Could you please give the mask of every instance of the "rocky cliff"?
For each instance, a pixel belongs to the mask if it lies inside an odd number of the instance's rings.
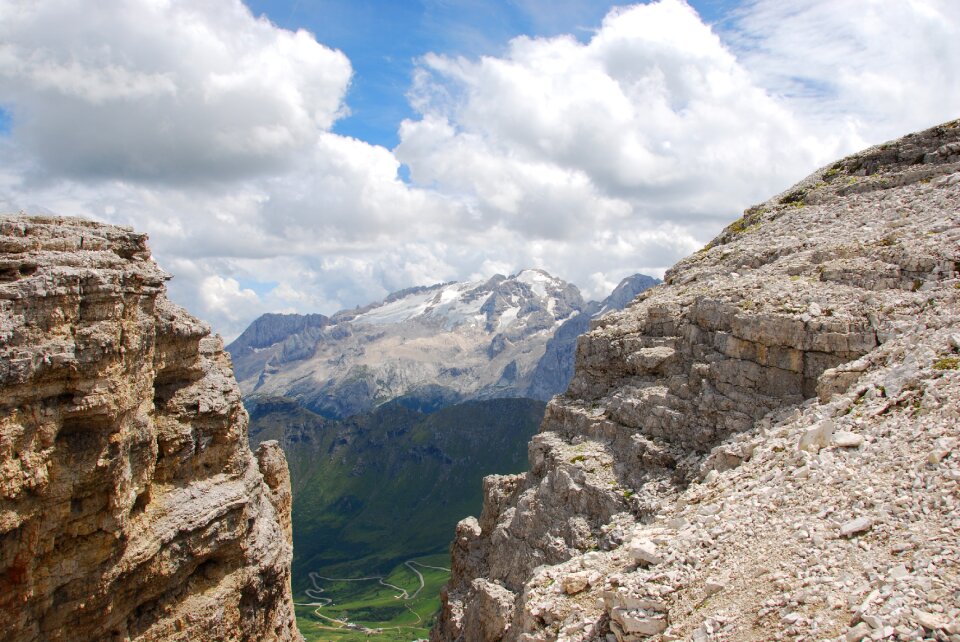
[[[247,418],[223,343],[204,325],[165,299],[165,275],[151,259],[145,237],[126,229],[72,219],[0,217],[0,627],[9,641],[194,640],[297,640],[290,588],[290,490],[286,463],[276,443],[264,443],[254,456],[247,444]]]
[[[781,195],[750,209],[704,249],[670,269],[663,284],[640,295],[629,309],[603,317],[578,344],[576,374],[567,392],[550,403],[540,432],[529,445],[530,472],[485,479],[483,514],[461,521],[452,547],[454,572],[432,640],[774,640],[960,640],[960,285],[960,120],[864,151],[822,169]]]

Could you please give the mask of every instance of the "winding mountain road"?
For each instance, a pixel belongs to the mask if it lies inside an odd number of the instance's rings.
[[[411,595],[409,599],[417,598],[415,597],[421,592],[425,585],[424,579],[421,573],[414,568],[414,565],[424,568],[429,568],[437,570],[441,570],[449,573],[450,569],[442,567],[427,565],[412,560],[404,561],[404,565],[408,567],[413,573],[417,575],[420,585],[415,592]]]
[[[314,571],[308,574],[312,587],[304,591],[307,597],[311,598],[314,602],[305,603],[295,602],[296,605],[316,607],[314,611],[315,615],[338,626],[334,627],[322,627],[338,629],[346,628],[360,630],[368,634],[377,634],[383,629],[370,629],[354,623],[328,616],[320,612],[322,608],[333,604],[333,599],[321,596],[326,591],[319,582],[352,582],[375,581],[384,586],[399,591],[393,598],[406,602],[415,599],[425,587],[425,581],[423,575],[416,567],[439,570],[449,573],[449,568],[424,564],[413,560],[408,560],[403,563],[418,578],[419,586],[411,595],[408,590],[385,581],[384,576],[371,576],[356,578],[334,578],[320,575]],[[422,624],[422,618],[405,603],[405,608],[417,617],[417,624]],[[416,627],[388,627],[399,629]]]

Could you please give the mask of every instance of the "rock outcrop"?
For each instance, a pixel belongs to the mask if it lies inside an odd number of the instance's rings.
[[[290,489],[286,463],[276,442],[262,444],[255,458],[247,443],[247,417],[221,341],[204,325],[166,299],[164,283],[169,277],[151,260],[145,236],[126,229],[81,220],[16,216],[0,218],[0,628],[8,641],[298,640],[290,590]]]
[[[861,152],[820,170],[793,188],[746,213],[705,248],[669,270],[664,284],[645,292],[625,311],[604,316],[578,344],[576,374],[567,392],[549,403],[541,431],[530,444],[530,472],[485,479],[483,515],[461,521],[452,547],[453,575],[432,640],[698,640],[960,640],[960,278],[960,120]]]

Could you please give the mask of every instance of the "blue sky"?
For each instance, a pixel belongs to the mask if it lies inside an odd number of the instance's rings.
[[[846,153],[960,116],[960,3],[955,0],[690,0],[656,0],[618,5],[590,0],[246,0],[57,0],[0,0],[0,210],[80,216],[134,227],[149,234],[153,256],[171,274],[170,295],[230,339],[262,312],[334,312],[375,301],[400,288],[542,268],[579,286],[588,298],[601,299],[624,277],[637,272],[661,276],[674,262],[700,248],[742,212]]]
[[[398,128],[401,120],[416,116],[406,98],[417,59],[429,52],[460,56],[500,55],[510,39],[520,35],[545,38],[567,33],[587,42],[613,4],[585,0],[244,0],[253,13],[287,29],[307,29],[321,42],[344,52],[353,64],[354,75],[346,100],[351,114],[335,123],[334,132],[392,148],[398,143]],[[738,3],[732,0],[694,0],[691,4],[705,21],[713,24],[722,23]]]

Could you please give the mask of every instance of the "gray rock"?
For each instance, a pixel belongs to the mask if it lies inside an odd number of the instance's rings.
[[[646,565],[656,565],[663,562],[663,558],[656,544],[645,539],[638,539],[631,543],[629,547],[629,554],[637,561]]]
[[[942,616],[918,609],[914,609],[913,615],[917,623],[925,629],[933,632],[946,629],[947,624]]]
[[[614,609],[610,617],[618,624],[625,635],[625,639],[631,639],[634,635],[646,637],[656,635],[664,631],[667,627],[667,618],[661,614],[651,614],[641,610]]]
[[[842,537],[849,537],[863,533],[871,529],[873,525],[873,520],[868,517],[859,517],[841,524],[840,533]]]
[[[845,637],[846,642],[859,642],[870,636],[872,629],[865,623],[862,622],[847,630]]]
[[[805,431],[800,440],[798,446],[800,450],[812,452],[817,452],[821,449],[829,446],[834,439],[835,423],[831,420],[827,419],[819,422]]]
[[[837,431],[832,438],[832,445],[841,448],[857,448],[864,444],[864,440],[863,436],[858,434],[847,431]]]

